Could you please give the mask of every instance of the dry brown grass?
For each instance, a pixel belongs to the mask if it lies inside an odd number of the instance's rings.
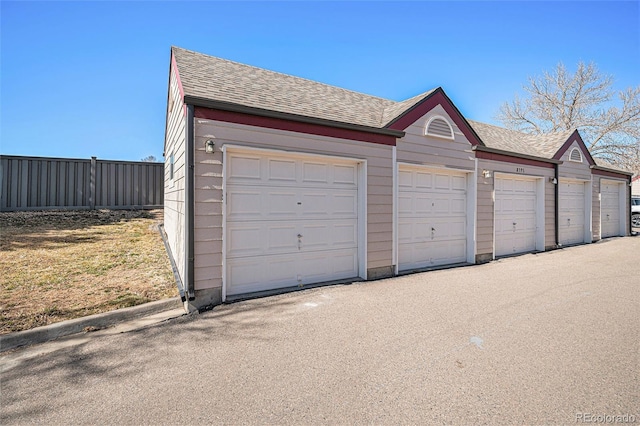
[[[0,334],[23,330],[60,321],[176,296],[177,292],[167,254],[157,228],[162,219],[162,211],[99,211],[67,211],[0,213]]]

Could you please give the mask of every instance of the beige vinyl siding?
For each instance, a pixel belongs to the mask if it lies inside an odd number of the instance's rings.
[[[556,175],[553,168],[549,168],[502,162],[490,160],[478,159],[478,182],[477,203],[478,207],[477,218],[477,229],[476,256],[493,255],[494,237],[494,201],[493,197],[495,173],[504,173],[526,177],[540,177],[544,179],[545,215],[545,248],[555,247],[555,185],[548,180]],[[484,178],[482,174],[483,169],[492,171],[492,178]],[[516,171],[524,167],[525,173]]]
[[[549,181],[549,178],[553,178],[555,175],[554,169],[547,169],[550,171],[546,176],[544,180],[545,212],[545,250],[556,248],[557,245],[555,228],[556,204],[556,199],[555,195],[556,185]]]
[[[597,175],[593,175],[592,188],[592,237],[593,241],[597,241],[601,239],[601,221],[600,216],[601,212],[600,205],[600,182],[601,178]]]
[[[577,142],[573,142],[571,146],[567,150],[560,159],[563,163],[559,165],[559,177],[564,178],[578,180],[583,180],[587,181],[591,180],[591,169],[585,154],[581,151],[583,161],[581,163],[569,160],[570,153],[575,148],[581,149]]]
[[[195,218],[195,290],[222,287],[222,174],[223,168],[221,146],[226,145],[246,146],[254,148],[286,150],[296,152],[367,160],[367,268],[390,267],[392,263],[392,147],[383,145],[251,126],[196,118],[195,123],[196,174],[195,181],[196,195]],[[205,140],[215,138],[216,145],[214,154],[205,154],[204,149]]]
[[[467,169],[473,169],[475,165],[470,143],[447,114],[441,104],[437,106],[404,130],[407,134],[397,142],[397,161],[417,164]],[[453,128],[454,140],[425,135],[425,126],[429,119],[436,115],[444,117]]]
[[[493,255],[494,221],[494,203],[493,199],[494,181],[494,175],[486,179],[483,175],[481,165],[483,161],[479,161],[478,173],[477,204],[477,217],[476,240],[476,256],[481,255]]]
[[[165,140],[165,159],[164,226],[170,248],[181,279],[185,277],[185,249],[184,245],[185,219],[185,194],[184,179],[186,119],[184,106],[181,100],[177,79],[172,69],[170,76],[169,96],[167,108],[168,119]],[[174,155],[174,180],[170,181],[170,172],[169,161],[172,154]]]

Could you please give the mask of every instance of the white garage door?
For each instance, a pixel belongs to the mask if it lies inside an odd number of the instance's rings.
[[[358,164],[352,161],[330,160],[305,157],[256,153],[231,153],[227,155],[226,200],[226,278],[227,294],[230,295],[358,277]]]
[[[466,262],[466,231],[467,209],[466,194],[467,178],[465,173],[449,171],[430,170],[413,166],[400,165],[398,179],[398,270],[407,270],[447,264]]]
[[[559,195],[559,235],[560,243],[564,245],[583,243],[585,239],[585,182],[568,180],[560,180]]]
[[[620,183],[612,181],[602,180],[601,183],[601,234],[602,238],[622,235],[620,234]]]
[[[536,179],[516,177],[496,177],[495,182],[495,255],[499,256],[534,251],[536,247],[536,212],[537,200]]]

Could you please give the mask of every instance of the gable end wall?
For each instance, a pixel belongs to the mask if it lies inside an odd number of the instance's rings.
[[[170,95],[168,99],[167,112],[167,128],[165,137],[164,200],[164,227],[169,245],[179,274],[184,286],[185,268],[185,172],[185,146],[186,124],[185,110],[181,95],[178,78],[172,65],[170,74],[169,87]],[[172,153],[175,159],[174,168],[174,178],[172,182],[169,175],[170,171],[169,163]]]

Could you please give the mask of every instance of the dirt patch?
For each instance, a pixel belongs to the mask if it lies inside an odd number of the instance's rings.
[[[92,211],[0,212],[0,334],[23,330],[60,321],[176,296],[177,292],[167,254],[157,228],[162,219],[162,210],[146,211],[123,211],[98,210]]]

